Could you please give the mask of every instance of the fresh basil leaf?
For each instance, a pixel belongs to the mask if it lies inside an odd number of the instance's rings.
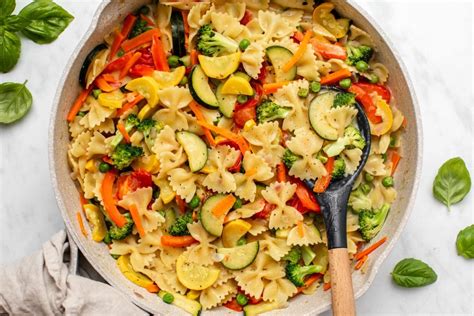
[[[0,3],[0,18],[3,18],[9,16],[14,10],[16,5],[15,0],[1,0]]]
[[[9,31],[2,27],[0,27],[0,72],[6,73],[12,69],[17,63],[20,56],[21,46],[21,42],[19,37],[14,33]]]
[[[392,277],[396,284],[400,286],[409,288],[425,286],[434,283],[437,279],[437,275],[433,269],[425,263],[419,260],[412,258],[408,258],[400,261],[395,267],[392,273]]]
[[[29,21],[22,17],[17,15],[12,15],[7,17],[2,21],[0,21],[1,24],[3,21],[3,27],[7,30],[13,32],[17,32],[23,30],[29,23]]]
[[[450,208],[450,206],[461,201],[468,193],[471,188],[471,180],[470,175],[463,160],[457,156],[445,162],[440,168],[437,175],[434,180],[433,185],[433,193],[435,198]]]
[[[468,259],[474,259],[474,225],[472,225],[467,227],[459,232],[456,241],[456,246],[458,255],[460,255]]]
[[[22,9],[19,15],[29,21],[28,26],[22,30],[23,34],[30,39],[39,44],[45,44],[53,42],[65,29],[74,18],[74,17],[61,7],[52,1],[48,0],[38,0],[31,3]]]
[[[32,96],[30,92],[26,86],[26,80],[23,84],[7,82],[7,83],[0,84],[0,123],[9,124],[14,122],[20,119],[30,110],[32,103]]]

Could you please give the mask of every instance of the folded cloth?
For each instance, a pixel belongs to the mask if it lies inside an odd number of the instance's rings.
[[[124,295],[107,284],[95,281],[79,276],[70,273],[66,264],[68,247],[67,236],[64,231],[60,231],[42,246],[42,250],[37,253],[11,265],[0,265],[0,314],[21,315],[149,315],[130,302]]]

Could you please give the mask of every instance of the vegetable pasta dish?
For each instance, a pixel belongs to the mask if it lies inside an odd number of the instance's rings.
[[[339,14],[331,2],[267,0],[223,1],[207,2],[154,2],[129,13],[85,58],[79,78],[82,90],[67,116],[70,135],[68,157],[72,177],[80,186],[82,211],[77,213],[78,224],[83,234],[96,242],[105,243],[124,277],[170,304],[175,305],[194,315],[219,306],[253,315],[285,307],[292,297],[329,289],[328,252],[324,222],[315,194],[324,192],[331,183],[354,173],[359,165],[366,142],[357,125],[357,102],[361,105],[370,123],[371,135],[370,155],[349,196],[347,218],[348,251],[355,269],[363,273],[368,261],[368,254],[385,241],[379,234],[396,198],[393,175],[401,158],[400,146],[406,121],[387,85],[389,74],[387,68],[377,60],[377,47],[370,35]],[[315,182],[313,190],[305,185],[307,180]],[[373,239],[379,240],[369,248],[365,245]]]

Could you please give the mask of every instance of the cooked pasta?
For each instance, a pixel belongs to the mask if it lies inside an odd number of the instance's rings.
[[[154,292],[159,288],[159,297],[175,295],[175,304],[194,314],[221,306],[236,306],[236,296],[249,298],[248,313],[253,314],[254,303],[265,311],[285,307],[290,299],[300,293],[311,295],[330,280],[326,230],[317,200],[304,181],[315,181],[322,192],[332,183],[354,173],[358,168],[367,144],[358,128],[356,102],[360,102],[371,124],[371,147],[368,159],[350,194],[347,215],[347,246],[351,258],[380,231],[397,193],[392,178],[401,156],[403,130],[407,123],[388,87],[390,70],[377,59],[374,39],[364,30],[336,19],[333,12],[310,1],[255,0],[235,1],[212,0],[207,2],[155,2],[129,14],[104,43],[90,53],[85,63],[84,94],[68,115],[70,141],[66,155],[74,179],[96,218],[102,218],[103,239],[124,275],[138,286]],[[296,279],[290,271],[304,265],[316,267],[319,277]],[[365,220],[376,216],[379,220],[373,228]]]

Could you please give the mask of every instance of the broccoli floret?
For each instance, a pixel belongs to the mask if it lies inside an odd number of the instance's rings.
[[[371,47],[365,45],[361,45],[359,46],[347,46],[347,56],[346,63],[349,65],[354,66],[357,62],[362,61],[366,62],[367,63],[369,62],[373,55],[374,51]]]
[[[332,174],[332,178],[336,180],[342,178],[343,176],[344,178],[346,165],[344,159],[343,159],[340,157],[339,157],[335,160],[334,165],[334,166]]]
[[[115,240],[121,240],[125,238],[129,235],[131,234],[134,223],[130,215],[130,213],[127,213],[123,215],[126,219],[126,222],[124,226],[120,228],[113,223],[112,222],[108,232],[110,239]]]
[[[296,264],[300,261],[302,257],[302,253],[300,247],[296,247],[298,246],[291,248],[290,252],[286,254],[283,258],[283,260],[290,262],[288,263],[292,263]]]
[[[148,23],[144,20],[140,18],[138,18],[138,19],[135,23],[131,31],[130,32],[129,39],[133,38],[143,33],[148,30]]]
[[[329,157],[333,157],[338,155],[346,148],[353,148],[364,149],[366,143],[364,138],[358,129],[351,125],[345,129],[343,137],[339,138],[336,142],[326,145],[323,150]]]
[[[150,149],[153,147],[154,143],[154,139],[159,132],[164,128],[164,124],[162,122],[158,122],[150,118],[142,120],[137,127],[138,131],[142,132],[143,133],[145,142]]]
[[[188,235],[190,234],[188,229],[187,224],[193,222],[192,213],[193,212],[188,212],[183,215],[176,219],[176,220],[171,226],[168,231],[170,235],[177,236],[181,236]]]
[[[359,213],[359,223],[361,235],[365,241],[369,241],[375,237],[381,230],[390,209],[390,204],[384,204],[380,209],[376,210],[365,210]]]
[[[198,31],[197,36],[197,49],[203,54],[207,56],[214,56],[218,55],[222,53],[233,53],[237,52],[239,48],[239,44],[233,40],[213,30],[211,25],[207,24],[202,26]]]
[[[267,100],[257,107],[257,118],[260,124],[269,121],[278,119],[282,119],[286,118],[289,113],[291,109],[286,107],[283,107],[271,101]]]
[[[134,159],[142,155],[143,155],[143,148],[133,146],[129,144],[119,144],[111,155],[112,160],[117,169],[121,170],[127,167],[132,163]]]
[[[284,153],[282,158],[283,162],[288,169],[291,169],[292,165],[299,159],[301,159],[301,157],[293,153],[290,149],[286,149]]]
[[[336,94],[336,95],[334,99],[333,105],[332,107],[351,106],[355,103],[355,94],[347,92],[343,92]]]
[[[287,279],[291,281],[294,285],[298,286],[302,286],[304,285],[305,277],[312,274],[318,273],[322,271],[322,267],[320,265],[316,265],[302,266],[298,264],[289,262],[286,266],[286,275]]]
[[[125,121],[125,130],[129,133],[133,128],[138,126],[140,124],[140,120],[138,119],[137,115],[133,114],[130,114]],[[115,135],[110,144],[111,147],[114,148],[123,140],[123,136],[120,131],[117,130],[117,131]]]
[[[369,197],[363,192],[361,184],[356,190],[352,191],[349,197],[348,204],[352,209],[354,212],[358,213],[362,211],[363,210],[370,210],[372,206],[372,203]]]

